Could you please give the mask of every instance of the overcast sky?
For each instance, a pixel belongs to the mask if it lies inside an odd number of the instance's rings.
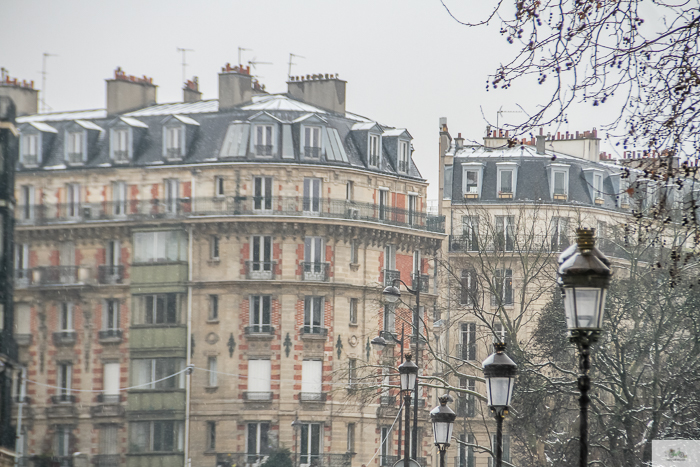
[[[198,76],[204,99],[217,98],[218,73],[224,64],[238,62],[238,46],[252,50],[243,52],[242,61],[272,62],[254,70],[269,92],[285,92],[290,52],[306,58],[297,58],[291,74],[338,73],[347,83],[346,109],[387,125],[407,128],[414,138],[414,160],[431,185],[428,198],[435,199],[437,192],[439,117],[447,117],[450,134],[481,141],[487,124],[485,117],[495,123],[497,110],[518,111],[518,104],[529,110],[546,98],[534,79],[505,91],[485,91],[486,75],[516,51],[499,34],[499,22],[479,29],[469,29],[452,20],[438,0],[273,1],[87,0],[77,1],[0,0],[0,63],[12,77],[35,81],[35,87],[41,89],[42,53],[57,54],[47,59],[46,104],[54,111],[105,108],[105,82],[119,65],[127,74],[150,76],[158,87],[158,103],[175,102],[182,100],[182,57],[177,47],[195,50],[187,54],[187,77]],[[473,21],[485,15],[485,0],[444,0],[458,18]],[[558,130],[581,131],[601,125],[592,108],[583,105],[569,114],[569,124]],[[501,121],[520,117],[516,114],[503,114]]]

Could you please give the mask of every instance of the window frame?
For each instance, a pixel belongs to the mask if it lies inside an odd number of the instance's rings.
[[[325,296],[309,295],[304,297],[304,313],[303,322],[304,334],[320,334],[325,327]]]
[[[483,173],[484,167],[483,163],[477,163],[466,163],[462,164],[462,192],[464,197],[467,198],[476,199],[481,198],[483,181]],[[468,174],[471,172],[475,173],[476,183],[474,184],[469,183],[469,178]],[[472,191],[471,187],[475,188]]]
[[[254,138],[253,139],[254,155],[257,157],[272,157],[274,154],[275,126],[271,123],[261,123],[253,125]]]
[[[133,131],[131,127],[124,126],[120,126],[110,129],[110,159],[115,163],[129,163],[132,159],[132,149]]]
[[[355,298],[349,298],[349,325],[358,325],[358,311],[359,299]]]
[[[514,306],[513,272],[512,269],[506,268],[494,269],[494,292],[492,295],[491,305],[497,307],[501,306],[508,307]],[[496,292],[500,292],[500,296],[495,293]],[[510,301],[508,299],[510,295]]]
[[[258,422],[250,422],[246,423],[246,458],[247,464],[251,464],[258,465],[263,458],[270,453],[270,445],[263,445],[263,441],[266,440],[269,442],[271,427],[271,422],[260,421]],[[254,425],[255,429],[255,438],[254,442],[255,446],[255,452],[249,452],[251,447],[251,429]]]
[[[19,188],[20,199],[20,203],[19,207],[21,208],[20,213],[22,220],[30,221],[35,219],[35,187],[32,185],[21,185]]]
[[[219,294],[210,294],[209,297],[208,318],[206,319],[209,321],[219,321]]]
[[[462,352],[459,356],[462,360],[469,361],[475,361],[477,357],[476,326],[476,322],[463,322],[460,326],[460,339],[459,341],[462,347]]]
[[[112,191],[112,201],[113,215],[118,217],[122,217],[127,215],[128,198],[128,184],[124,181],[115,181],[111,183]]]
[[[382,145],[381,140],[381,134],[368,133],[367,159],[368,167],[379,168],[381,164],[381,149]]]
[[[174,125],[172,124],[168,125],[166,124],[163,128],[163,157],[169,160],[180,160],[185,156],[186,142],[186,128],[184,124]],[[176,139],[172,137],[176,135]]]
[[[390,193],[389,189],[381,186],[378,190],[378,197],[379,195],[378,204],[378,220],[388,220],[390,207],[389,194]]]
[[[213,388],[218,387],[218,375],[217,370],[218,362],[216,356],[207,356],[208,383],[208,387]]]
[[[478,288],[478,277],[476,269],[471,267],[463,269],[461,273],[460,294],[460,305],[475,306],[476,304],[476,299]]]
[[[250,309],[249,318],[249,324],[252,328],[253,332],[260,333],[265,333],[271,331],[272,315],[272,297],[269,295],[251,295],[249,298],[249,305]]]
[[[323,186],[322,179],[317,177],[304,177],[303,206],[303,211],[304,215],[319,215],[322,209],[323,191]]]
[[[303,155],[305,159],[312,159],[316,160],[320,159],[323,151],[323,127],[315,125],[302,125],[303,144],[302,145]],[[315,142],[319,144],[313,146],[309,144],[309,137],[310,135],[313,143]],[[317,141],[313,141],[315,136],[317,136]]]
[[[161,392],[185,390],[185,382],[184,371],[186,364],[186,359],[178,357],[164,357],[162,358],[132,358],[129,363],[130,377],[131,387],[135,386],[140,391],[148,391]],[[162,379],[174,372],[179,372],[178,376]]]
[[[273,192],[274,186],[273,181],[273,177],[269,176],[253,176],[253,207],[254,211],[263,212],[268,212],[272,210],[273,198]]]
[[[497,191],[499,196],[506,197],[514,198],[516,196],[517,186],[517,178],[518,166],[516,163],[508,162],[497,162]],[[503,187],[503,183],[502,176],[507,173],[510,172],[510,191],[505,191],[505,187]]]
[[[120,300],[115,298],[107,298],[103,300],[103,318],[102,329],[105,330],[112,330],[112,331],[120,329]]]
[[[515,216],[505,215],[496,216],[495,228],[496,232],[494,249],[502,251],[511,252],[515,250]]]
[[[87,131],[81,130],[74,131],[66,130],[64,134],[64,141],[65,147],[64,158],[67,163],[72,164],[83,164],[86,160]]]
[[[214,181],[214,190],[215,194],[213,195],[217,198],[220,198],[225,196],[225,177],[221,176],[215,176]]]
[[[133,295],[134,305],[134,325],[151,327],[170,326],[182,325],[183,294],[172,292],[168,293],[142,294]],[[174,300],[174,313],[168,309],[172,297]],[[151,300],[151,311],[148,310],[148,300]],[[163,309],[159,311],[158,308],[162,299]],[[159,320],[159,314],[162,319]],[[149,312],[151,316],[149,320]]]
[[[34,167],[40,165],[42,161],[41,148],[41,132],[31,132],[29,133],[22,133],[20,137],[20,160],[22,164],[28,167]]]
[[[409,169],[409,163],[410,141],[400,140],[398,141],[397,158],[397,171],[403,173],[408,173]]]

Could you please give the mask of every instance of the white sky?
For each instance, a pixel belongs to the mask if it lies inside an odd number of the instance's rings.
[[[273,64],[258,66],[257,73],[269,92],[285,92],[289,52],[306,57],[297,59],[291,74],[338,73],[347,83],[346,109],[388,125],[407,128],[414,138],[414,159],[431,185],[428,198],[435,199],[437,192],[439,117],[446,117],[453,138],[459,132],[468,139],[482,140],[486,125],[485,117],[495,123],[497,109],[518,110],[517,104],[532,109],[545,90],[532,80],[507,91],[485,91],[486,75],[517,50],[500,36],[498,22],[479,29],[468,29],[452,20],[438,0],[273,1],[89,0],[0,0],[0,63],[12,77],[35,81],[35,88],[41,88],[42,53],[57,54],[48,59],[45,99],[52,111],[105,108],[105,79],[110,78],[118,65],[128,74],[150,76],[158,87],[157,102],[176,102],[182,100],[182,66],[178,47],[195,50],[187,54],[187,77],[198,76],[203,98],[217,98],[219,70],[226,62],[237,63],[238,46],[253,50],[243,53],[243,62],[255,59]],[[602,124],[589,104],[569,113],[569,125],[558,130],[583,131]],[[473,22],[486,13],[484,0],[445,0],[456,16]],[[500,121],[518,118],[518,114],[505,114]]]

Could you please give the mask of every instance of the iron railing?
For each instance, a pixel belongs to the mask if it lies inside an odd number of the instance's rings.
[[[97,395],[97,401],[98,403],[109,404],[116,404],[120,403],[121,398],[119,394],[106,394],[102,393]]]
[[[416,275],[413,275],[412,280],[412,287],[415,291],[420,283],[420,292],[425,293],[429,293],[429,276],[425,274],[421,274],[419,282],[417,279]]]
[[[317,393],[315,392],[299,392],[299,400],[303,402],[326,402],[327,398],[327,393],[321,392]]]
[[[303,338],[307,337],[316,338],[326,338],[328,333],[328,329],[324,327],[317,326],[305,325],[300,328],[300,336]]]
[[[244,400],[251,401],[271,401],[273,393],[269,391],[261,392],[247,391],[243,393]]]
[[[321,152],[321,148],[319,147],[305,146],[304,149],[304,157],[307,158],[312,158],[316,159],[320,158]]]
[[[97,281],[101,284],[121,284],[124,276],[124,265],[99,265],[98,270]]]
[[[330,263],[326,262],[301,262],[302,270],[302,280],[307,281],[319,281],[324,282],[329,280]]]
[[[255,324],[253,325],[249,325],[244,328],[244,334],[248,336],[274,336],[275,332],[275,328],[268,324]]]
[[[100,455],[95,455],[93,459],[94,465],[97,467],[119,467],[120,463],[120,456],[117,454],[108,455],[110,454],[102,454]]]
[[[394,285],[394,281],[396,280],[400,280],[400,271],[395,270],[391,270],[385,269],[384,272],[384,285],[385,287]]]
[[[396,404],[396,396],[380,396],[380,405],[383,406],[390,407],[394,407]]]
[[[120,329],[106,329],[98,331],[98,336],[99,340],[107,340],[114,341],[121,340],[124,332]]]
[[[65,330],[63,331],[57,331],[53,333],[53,339],[55,345],[74,345],[77,339],[77,335],[76,331],[72,330]]]
[[[265,156],[271,156],[273,147],[272,145],[255,145],[255,153],[256,155]]]
[[[246,261],[246,278],[256,280],[275,280],[275,268],[276,262],[272,261]]]
[[[466,361],[476,360],[476,344],[456,344],[456,350],[455,355],[456,357]]]
[[[75,395],[69,394],[60,394],[58,395],[51,396],[52,405],[53,404],[71,404],[77,402],[77,398]]]
[[[444,233],[444,216],[434,216],[404,209],[340,199],[320,198],[305,198],[301,196],[280,196],[266,197],[262,200],[253,196],[229,196],[221,197],[133,200],[91,203],[47,203],[34,205],[34,215],[32,219],[23,219],[21,214],[26,208],[22,204],[15,209],[17,225],[41,225],[61,223],[94,222],[113,220],[144,220],[164,218],[184,218],[202,216],[279,216],[312,217],[342,219],[354,219],[435,232]]]

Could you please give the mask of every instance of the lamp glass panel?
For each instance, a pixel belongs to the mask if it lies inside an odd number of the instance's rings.
[[[567,324],[570,329],[592,329],[599,328],[601,324],[602,312],[602,306],[605,296],[605,289],[586,287],[574,287],[566,289],[565,305],[567,317]]]
[[[386,302],[391,303],[395,303],[399,300],[400,296],[393,293],[384,293],[384,298]]]
[[[414,388],[416,379],[416,375],[414,374],[409,373],[405,373],[400,375],[401,385],[401,390],[404,391],[411,390]]]
[[[434,436],[436,445],[444,444],[448,444],[450,439],[451,431],[451,423],[447,422],[434,422],[433,424]]]
[[[487,390],[488,406],[493,407],[508,407],[512,393],[512,383],[511,385],[512,378],[506,377],[490,377],[487,382]]]

